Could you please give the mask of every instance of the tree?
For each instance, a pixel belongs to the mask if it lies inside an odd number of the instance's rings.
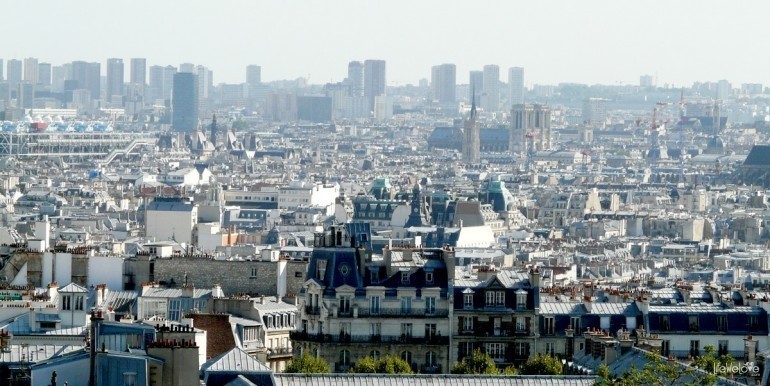
[[[516,365],[510,365],[502,370],[501,374],[504,375],[518,375],[519,373],[518,369],[514,366]]]
[[[407,362],[396,356],[387,356],[377,360],[370,357],[366,357],[356,362],[351,371],[353,373],[370,373],[393,374],[413,374],[411,367]]]
[[[304,352],[300,357],[294,359],[290,362],[285,371],[287,373],[294,373],[311,374],[326,373],[330,372],[329,364],[321,358],[313,356]]]
[[[735,364],[735,360],[731,355],[727,354],[719,356],[712,345],[706,345],[704,348],[704,354],[696,357],[690,365],[707,372],[712,373],[717,369],[721,367],[729,367]]]
[[[563,365],[558,359],[549,355],[544,355],[538,354],[533,358],[528,360],[522,367],[522,374],[527,375],[561,375]]]
[[[605,386],[611,385],[624,386],[663,386],[686,385],[716,385],[716,376],[710,373],[698,372],[694,367],[684,366],[677,362],[670,362],[665,359],[656,353],[648,353],[646,357],[648,361],[642,369],[634,367],[624,373],[619,377],[613,377],[606,366],[600,367],[596,385]]]
[[[483,352],[479,349],[475,349],[470,356],[466,356],[461,362],[456,362],[451,371],[452,374],[500,374],[493,359],[488,354]]]

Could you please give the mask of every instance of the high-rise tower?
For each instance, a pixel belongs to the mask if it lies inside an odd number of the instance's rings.
[[[456,66],[453,64],[442,64],[432,67],[431,86],[432,87],[433,99],[441,103],[455,103],[456,99]]]
[[[172,130],[176,131],[191,132],[197,130],[198,126],[198,109],[199,105],[198,98],[198,94],[197,75],[185,72],[180,72],[173,75],[172,112]]]
[[[107,60],[106,79],[106,93],[105,100],[109,102],[113,96],[123,96],[124,68],[123,60],[118,58],[111,58]]]
[[[370,111],[374,110],[375,102],[375,97],[385,95],[386,75],[386,62],[383,60],[366,60],[364,63],[364,96],[366,96],[368,100],[368,106]]]
[[[481,100],[481,107],[488,112],[493,112],[499,110],[500,96],[500,83],[499,66],[495,65],[485,65],[483,69],[483,92]]]
[[[524,103],[524,69],[520,67],[510,67],[508,74],[508,86],[509,90],[508,101],[508,106],[512,107],[516,105]]]

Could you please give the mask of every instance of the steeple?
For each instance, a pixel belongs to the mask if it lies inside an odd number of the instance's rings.
[[[475,121],[476,115],[476,103],[475,105],[476,98],[475,89],[475,85],[476,84],[472,85],[472,93],[471,91],[472,97],[472,103],[469,120],[470,119],[471,119]]]

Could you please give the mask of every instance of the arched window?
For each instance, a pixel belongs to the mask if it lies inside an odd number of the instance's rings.
[[[401,352],[401,359],[411,365],[412,363],[412,354],[410,351],[406,351],[406,350]]]
[[[381,358],[381,354],[380,351],[376,350],[372,350],[370,353],[370,357],[375,360],[379,360]]]

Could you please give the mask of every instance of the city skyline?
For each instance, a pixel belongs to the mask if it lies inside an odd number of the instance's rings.
[[[266,2],[257,4],[235,1],[232,7],[192,6],[182,11],[171,4],[138,1],[119,13],[109,13],[113,34],[93,34],[87,23],[76,25],[60,34],[65,43],[88,42],[88,50],[74,49],[74,44],[61,44],[30,29],[23,39],[11,39],[0,53],[5,60],[33,57],[54,65],[77,60],[96,61],[106,68],[106,58],[147,58],[148,65],[195,63],[212,68],[216,83],[243,83],[245,65],[260,64],[265,82],[303,77],[313,84],[343,81],[351,60],[380,59],[387,61],[387,86],[417,84],[420,79],[430,79],[432,66],[444,63],[457,65],[458,83],[465,84],[468,72],[490,64],[498,65],[505,76],[509,67],[526,68],[525,86],[566,82],[593,84],[637,84],[640,75],[652,74],[660,85],[687,86],[696,81],[729,80],[733,83],[770,83],[770,53],[755,49],[751,37],[761,33],[761,19],[770,9],[770,3],[742,2],[740,8],[717,2],[677,2],[664,8],[639,1],[616,3],[602,1],[515,3],[488,2],[452,7],[431,0],[409,5],[396,1],[387,6],[344,1],[327,4]],[[91,10],[94,21],[108,16],[95,0],[63,5],[53,4],[35,11],[40,19],[76,19],[83,8]],[[1,27],[8,34],[23,27],[24,18],[11,18]],[[29,4],[8,4],[9,14],[21,14]],[[184,16],[185,23],[168,23],[166,15]],[[143,30],[133,28],[137,20],[142,20]],[[270,15],[259,18],[256,24],[253,15]],[[205,23],[213,28],[198,28]],[[524,15],[521,20],[511,15]]]

